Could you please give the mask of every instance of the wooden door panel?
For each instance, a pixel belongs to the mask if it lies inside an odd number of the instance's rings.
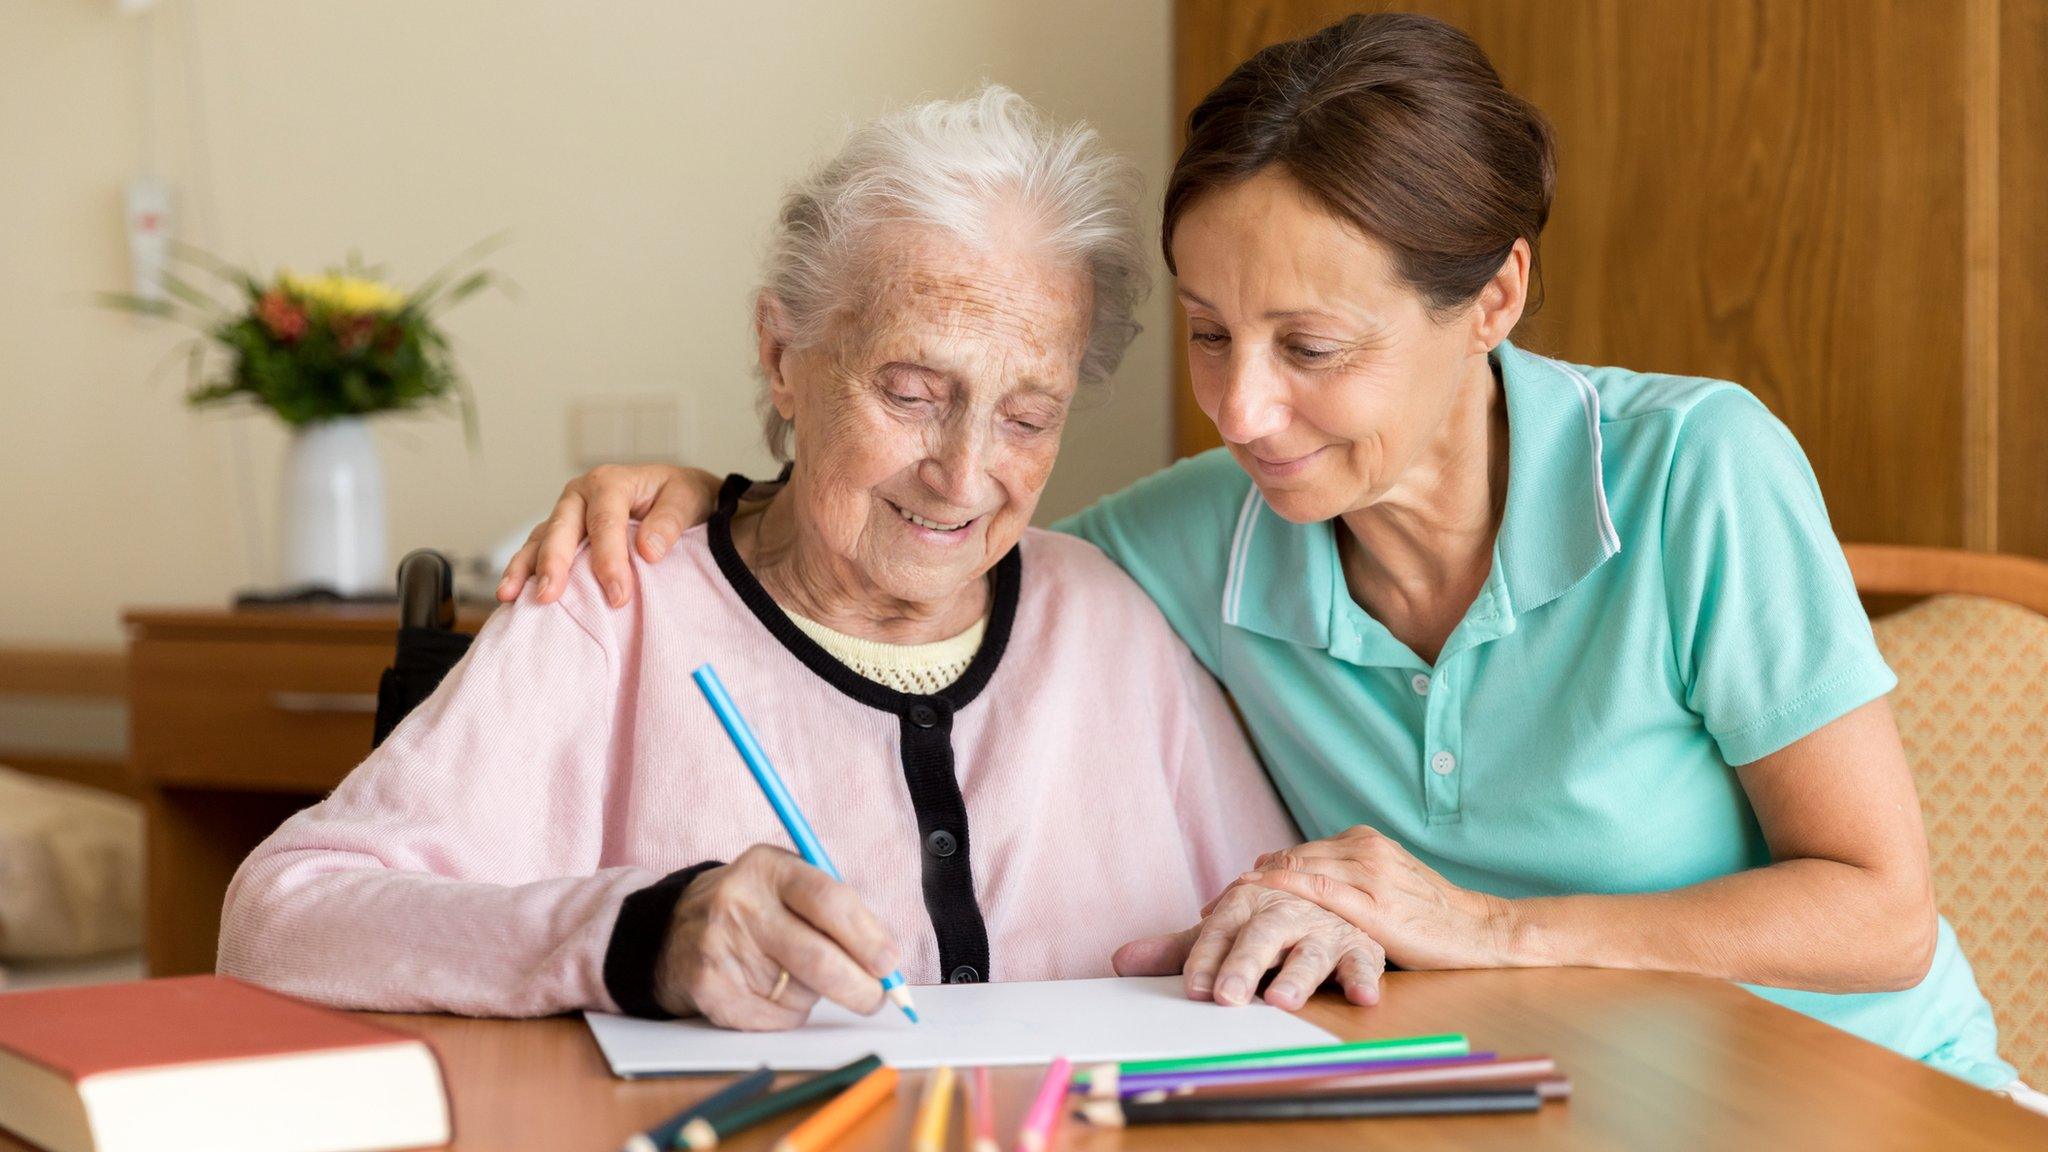
[[[1752,389],[1786,421],[1808,451],[1844,538],[1961,546],[1968,520],[1991,495],[1974,487],[1962,453],[1974,419],[1964,360],[1971,287],[1966,282],[1965,0],[1778,0],[1766,5],[1717,0],[1474,0],[1362,5],[1295,0],[1184,0],[1178,32],[1181,115],[1250,51],[1356,11],[1396,7],[1438,15],[1466,29],[1487,50],[1509,85],[1533,100],[1554,121],[1559,137],[1559,194],[1544,242],[1546,303],[1516,336],[1527,345],[1574,360],[1733,379]],[[1214,430],[1192,405],[1183,375],[1178,395],[1181,451],[1214,445]],[[2007,473],[2005,491],[2024,486]]]

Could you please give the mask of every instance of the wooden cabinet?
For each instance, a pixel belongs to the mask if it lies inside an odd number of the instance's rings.
[[[147,805],[146,949],[152,975],[212,971],[223,895],[240,861],[288,815],[315,801],[343,778],[370,750],[378,680],[394,655],[396,616],[391,609],[297,608],[238,611],[131,611],[123,618],[127,626],[132,768]],[[457,626],[473,632],[483,615],[465,612]]]
[[[1395,8],[1442,16],[1482,44],[1507,83],[1547,112],[1559,135],[1559,193],[1543,244],[1545,305],[1516,335],[1519,342],[1572,360],[1733,379],[1755,391],[1794,431],[1814,464],[1841,537],[1855,540],[1997,549],[2048,557],[2048,389],[2037,378],[2048,353],[2048,127],[2048,0],[1452,0],[1367,4],[1306,0],[1182,0],[1177,6],[1177,116],[1258,47],[1310,31],[1353,11]],[[1216,444],[1214,429],[1193,405],[1183,370],[1177,401],[1177,447],[1184,455]]]

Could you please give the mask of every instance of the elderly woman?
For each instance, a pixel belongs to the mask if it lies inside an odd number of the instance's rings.
[[[1059,526],[1097,545],[1137,580],[1234,699],[1309,844],[1259,861],[1198,926],[1127,945],[1122,971],[1183,971],[1190,995],[1241,1004],[1276,964],[1266,1000],[1297,1005],[1329,964],[1300,962],[1302,935],[1334,909],[1409,968],[1569,965],[1677,970],[1746,982],[1768,997],[1989,1088],[2017,1085],[1954,932],[1936,913],[1916,795],[1885,696],[1896,681],[1877,651],[1808,465],[1788,431],[1738,385],[1568,364],[1519,350],[1506,339],[1524,312],[1555,182],[1550,131],[1464,34],[1428,17],[1358,16],[1252,57],[1198,105],[1165,198],[1163,241],[1187,317],[1192,388],[1226,447],[1174,466]],[[701,477],[661,467],[576,484],[507,576],[558,572],[589,514],[599,574],[618,573],[627,544],[606,518],[646,513],[640,548],[655,549],[701,509]]]
[[[559,609],[524,601],[497,612],[443,686],[327,799],[288,821],[244,863],[226,898],[220,970],[316,1000],[357,1008],[523,1015],[592,1007],[766,1029],[798,1024],[820,995],[862,1013],[882,1003],[877,978],[900,965],[912,983],[1103,976],[1121,939],[1186,923],[1249,858],[1297,839],[1215,685],[1137,586],[1084,541],[1027,530],[1077,387],[1111,372],[1134,330],[1129,311],[1145,285],[1122,170],[1086,129],[1049,127],[1014,93],[992,88],[969,102],[924,105],[866,127],[785,201],[756,318],[770,445],[794,455],[773,498],[739,509],[744,479],[726,484],[715,518],[639,571],[634,610],[612,611],[583,564],[561,580]],[[688,675],[706,661],[718,667],[846,876],[844,885],[800,861]],[[1380,958],[1359,931],[1326,914],[1320,940],[1368,981]]]

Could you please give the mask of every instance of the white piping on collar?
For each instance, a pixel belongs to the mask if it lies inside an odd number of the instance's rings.
[[[1587,378],[1571,365],[1536,353],[1529,353],[1535,358],[1544,361],[1566,374],[1576,385],[1584,412],[1587,431],[1591,444],[1596,517],[1604,547],[1610,556],[1621,551],[1621,544],[1612,522],[1608,503],[1605,494],[1602,456],[1603,448],[1599,425],[1599,400],[1597,391]]]
[[[1238,624],[1239,608],[1243,587],[1243,571],[1246,566],[1250,543],[1259,508],[1263,502],[1255,483],[1247,493],[1235,528],[1221,606],[1224,622],[1233,626]]]

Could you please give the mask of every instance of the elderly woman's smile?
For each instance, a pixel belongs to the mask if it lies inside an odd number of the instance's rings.
[[[920,516],[891,501],[886,501],[908,522],[929,533],[942,542],[957,537],[960,531],[978,518],[971,518],[955,523],[943,523]]]

